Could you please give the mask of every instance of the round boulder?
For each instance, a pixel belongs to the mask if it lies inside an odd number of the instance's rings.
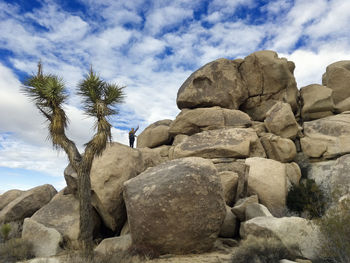
[[[162,254],[182,254],[207,251],[212,248],[219,233],[226,214],[225,204],[221,182],[214,164],[209,160],[196,157],[191,157],[170,161],[148,169],[138,176],[124,183],[124,195],[133,245],[148,246],[154,248]]]

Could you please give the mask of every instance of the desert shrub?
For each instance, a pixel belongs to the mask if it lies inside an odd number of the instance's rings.
[[[4,241],[7,241],[10,233],[11,231],[11,225],[8,223],[6,223],[2,225],[0,229],[0,232],[2,237]]]
[[[347,199],[343,199],[336,205],[330,208],[325,214],[322,218],[316,221],[320,228],[321,234],[320,243],[321,241],[321,256],[325,262],[350,263],[350,197]]]
[[[0,245],[0,262],[8,262],[6,263],[16,262],[19,260],[25,260],[33,257],[32,248],[32,246],[29,241],[19,238],[15,238],[7,241],[8,242],[2,243]]]
[[[289,210],[296,212],[300,215],[305,215],[310,218],[316,218],[321,216],[324,214],[326,205],[326,200],[325,196],[322,191],[318,186],[313,179],[304,179],[300,181],[299,185],[293,185],[289,191],[287,197],[287,206]]]
[[[275,238],[269,237],[260,237],[248,236],[248,238],[242,241],[235,251],[232,258],[232,263],[278,263],[282,259],[293,259],[292,253],[285,247],[281,241]]]

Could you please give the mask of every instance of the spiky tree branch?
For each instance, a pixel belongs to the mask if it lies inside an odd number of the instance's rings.
[[[68,96],[62,80],[56,76],[43,74],[41,61],[39,62],[37,75],[33,76],[26,81],[23,90],[25,94],[31,98],[39,110],[49,122],[49,135],[54,147],[63,149],[67,154],[71,165],[76,171],[78,175],[78,189],[80,208],[80,239],[85,252],[91,251],[92,247],[92,221],[91,190],[90,173],[93,160],[96,155],[101,155],[107,144],[112,139],[111,132],[111,126],[107,118],[116,112],[113,106],[123,101],[124,96],[123,91],[124,87],[120,87],[114,84],[109,84],[101,80],[99,76],[93,72],[92,66],[88,75],[78,84],[78,93],[83,99],[83,107],[87,115],[95,117],[96,119],[95,127],[98,130],[91,140],[87,143],[83,157],[80,154],[74,142],[68,139],[65,133],[65,129],[67,126],[68,120],[62,106]]]

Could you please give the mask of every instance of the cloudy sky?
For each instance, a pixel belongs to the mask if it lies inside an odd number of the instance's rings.
[[[47,138],[46,123],[37,110],[20,91],[21,82],[36,70],[36,64],[40,59],[44,66],[44,71],[62,76],[71,95],[68,103],[65,107],[70,120],[68,136],[80,146],[91,138],[93,120],[86,117],[81,110],[79,97],[74,94],[77,83],[88,70],[91,63],[101,77],[108,81],[127,86],[125,103],[119,107],[120,114],[112,118],[114,140],[127,144],[127,129],[139,125],[141,130],[151,123],[161,119],[174,119],[179,111],[176,106],[176,96],[178,88],[193,71],[212,60],[223,57],[232,59],[244,57],[257,50],[272,49],[296,63],[295,75],[299,88],[312,83],[319,83],[327,65],[337,60],[350,60],[350,1],[342,0],[211,0],[160,0],[156,1],[88,0],[0,0],[0,193],[10,189],[26,189],[45,183],[53,184],[58,190],[65,186],[63,171],[67,163],[65,154],[55,152]]]

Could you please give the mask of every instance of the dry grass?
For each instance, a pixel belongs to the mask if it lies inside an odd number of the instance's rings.
[[[232,258],[232,263],[278,263],[282,259],[293,259],[293,256],[289,250],[277,239],[269,237],[264,238],[260,237],[248,236],[248,238],[241,241],[239,246],[235,251]]]
[[[4,243],[0,243],[0,262],[4,262],[9,263],[16,262],[19,260],[24,260],[29,259],[33,257],[32,248],[31,244],[27,241],[20,238],[13,238],[15,239],[11,239]]]

